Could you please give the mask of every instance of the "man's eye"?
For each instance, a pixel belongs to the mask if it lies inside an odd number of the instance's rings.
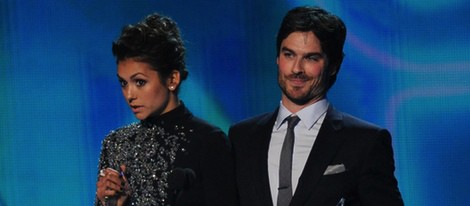
[[[136,80],[136,85],[140,87],[145,85],[147,81],[143,80],[142,80],[138,79],[140,80]]]
[[[284,52],[283,55],[288,58],[293,57],[293,54],[289,52]]]
[[[318,61],[323,57],[320,55],[311,55],[306,57],[304,58],[310,61]]]
[[[310,56],[305,58],[308,60],[311,61],[317,61],[318,59],[318,57],[316,56]]]

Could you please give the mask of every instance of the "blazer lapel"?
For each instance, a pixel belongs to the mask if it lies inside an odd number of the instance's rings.
[[[265,116],[258,122],[257,127],[253,136],[255,140],[253,143],[254,152],[252,164],[253,172],[253,182],[256,186],[256,190],[259,196],[265,201],[262,202],[270,203],[267,205],[272,205],[272,199],[269,186],[268,165],[267,161],[269,145],[271,137],[272,129],[277,115],[278,109],[276,111]]]
[[[328,109],[327,114],[319,132],[302,173],[299,179],[299,182],[292,200],[291,205],[303,205],[311,195],[319,180],[322,176],[325,170],[333,158],[342,142],[342,138],[338,135],[337,130],[341,129],[342,121],[342,115],[331,106]]]

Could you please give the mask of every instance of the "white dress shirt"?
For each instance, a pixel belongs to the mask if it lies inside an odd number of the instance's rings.
[[[298,183],[298,180],[302,172],[314,143],[324,119],[329,104],[326,98],[302,109],[295,114],[301,119],[294,129],[295,137],[294,144],[292,168],[292,190],[294,193]],[[287,130],[287,122],[285,125],[285,119],[292,114],[287,108],[285,108],[281,101],[277,118],[272,131],[268,154],[268,173],[273,205],[277,206],[277,201],[279,181],[279,172],[280,154]]]

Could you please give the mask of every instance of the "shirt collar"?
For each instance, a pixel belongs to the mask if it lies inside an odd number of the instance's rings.
[[[320,117],[327,111],[329,104],[328,100],[326,98],[304,108],[296,113],[296,115],[302,120],[298,123],[303,125],[310,130]],[[274,125],[276,129],[279,129],[284,122],[285,119],[292,114],[282,103],[282,100],[280,103],[279,111],[276,120],[275,125]]]

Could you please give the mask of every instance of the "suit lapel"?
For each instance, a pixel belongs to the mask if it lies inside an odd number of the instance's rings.
[[[342,121],[342,117],[340,113],[334,110],[334,109],[331,105],[328,109],[327,115],[318,134],[313,147],[310,153],[303,171],[299,179],[299,182],[292,200],[291,205],[304,205],[304,203],[311,195],[319,180],[323,175],[324,171],[331,162],[335,155],[343,139],[338,134],[338,130],[341,129]]]
[[[254,152],[252,164],[253,172],[253,182],[256,186],[256,190],[259,196],[265,201],[262,202],[270,203],[267,205],[271,205],[272,201],[269,184],[268,167],[267,158],[268,160],[268,153],[269,145],[271,137],[272,129],[277,115],[278,109],[275,112],[265,116],[259,121],[253,137],[255,140],[253,143]]]

